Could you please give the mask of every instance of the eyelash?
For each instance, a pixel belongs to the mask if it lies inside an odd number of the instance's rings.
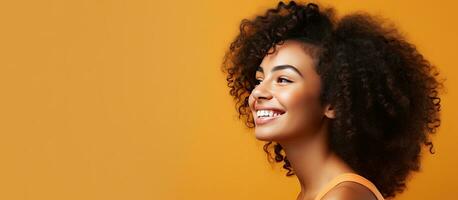
[[[291,83],[293,82],[285,78],[280,77],[276,80],[285,80],[289,83]],[[259,85],[261,80],[257,79],[256,80],[256,85]]]

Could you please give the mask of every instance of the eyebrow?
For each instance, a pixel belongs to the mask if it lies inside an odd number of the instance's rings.
[[[303,76],[298,69],[291,65],[279,65],[274,67],[273,67],[271,71],[272,72],[285,69],[291,69],[295,71],[297,73],[302,77],[303,77]],[[260,66],[258,66],[257,71],[264,73],[263,68]]]

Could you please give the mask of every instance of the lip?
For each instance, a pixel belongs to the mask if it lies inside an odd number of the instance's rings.
[[[257,125],[263,125],[271,122],[274,121],[285,114],[287,112],[276,108],[270,107],[255,107],[257,108],[255,112],[254,111],[255,123]],[[270,117],[257,117],[257,110],[273,110],[280,113],[281,114],[276,116]]]
[[[254,110],[255,124],[258,125],[263,125],[271,122],[274,121],[286,113],[287,112],[283,110],[275,107],[269,106],[261,106],[256,103],[258,102],[255,102],[254,105]],[[279,113],[281,114],[274,117],[266,117],[258,118],[256,114],[256,112],[259,110],[271,110]]]
[[[271,122],[274,121],[283,115],[285,114],[283,113],[280,115],[278,115],[274,117],[262,117],[260,118],[256,117],[255,122],[255,123],[258,127],[258,125],[263,125]]]
[[[275,107],[263,106],[258,106],[256,103],[254,107],[255,112],[257,112],[259,110],[272,110],[280,113],[283,114],[285,113],[285,111],[281,109]]]

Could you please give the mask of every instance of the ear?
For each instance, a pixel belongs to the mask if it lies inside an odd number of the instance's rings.
[[[335,111],[332,105],[331,104],[327,104],[325,107],[324,111],[324,115],[328,118],[333,119],[335,118]]]

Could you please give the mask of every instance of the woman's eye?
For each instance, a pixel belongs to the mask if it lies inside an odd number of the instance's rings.
[[[289,80],[284,78],[278,78],[279,81],[282,82],[282,80],[286,81],[286,83],[290,83],[293,82]]]
[[[282,77],[278,78],[278,82],[285,83],[290,83],[293,82],[285,78],[280,78]],[[256,79],[255,82],[256,87],[258,85],[262,82],[262,79]]]

